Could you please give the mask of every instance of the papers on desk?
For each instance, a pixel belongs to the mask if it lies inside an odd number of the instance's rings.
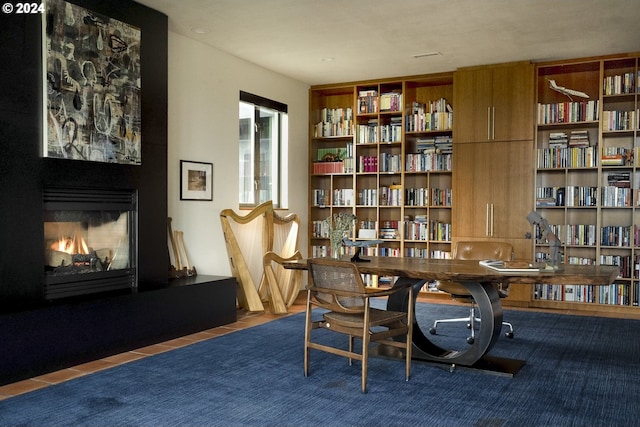
[[[479,264],[488,268],[501,272],[520,272],[539,273],[540,269],[526,262],[520,261],[507,261],[488,259],[479,261]]]

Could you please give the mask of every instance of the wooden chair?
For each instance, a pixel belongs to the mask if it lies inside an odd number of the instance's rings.
[[[258,206],[244,216],[240,215],[229,209],[223,210],[220,214],[227,252],[232,273],[238,283],[238,304],[250,312],[264,312],[264,302],[268,302],[270,311],[275,314],[286,314],[299,293],[302,280],[302,273],[284,269],[281,264],[285,261],[303,258],[297,249],[299,218],[295,213],[282,217],[276,214],[270,200]]]
[[[453,259],[474,260],[492,259],[505,261],[509,261],[513,260],[514,254],[513,246],[509,243],[500,241],[472,241],[464,242],[460,241],[454,247]],[[467,339],[468,344],[473,344],[475,340],[475,323],[482,320],[476,316],[476,308],[475,301],[465,286],[458,282],[446,281],[439,281],[435,287],[439,290],[449,293],[453,299],[470,303],[469,316],[460,318],[440,319],[435,321],[429,330],[432,335],[437,334],[437,328],[438,324],[443,323],[466,322],[467,326],[470,330],[470,335]],[[504,298],[508,296],[508,284],[501,285],[497,289],[500,298]],[[507,326],[508,330],[505,334],[507,338],[513,338],[514,332],[512,324],[508,322],[503,322],[503,326]]]
[[[351,365],[353,359],[361,361],[361,391],[366,393],[369,347],[370,343],[376,342],[404,350],[406,381],[410,379],[413,321],[413,291],[410,285],[387,289],[366,289],[356,264],[350,262],[327,259],[309,259],[308,264],[309,278],[305,327],[304,366],[305,377],[309,374],[310,349],[315,349],[346,357]],[[371,307],[371,299],[377,297],[386,297],[398,291],[409,292],[408,312],[388,311]],[[348,335],[348,350],[331,346],[312,340],[312,330],[319,328]],[[328,311],[324,312],[321,319],[314,319],[313,308],[320,308]],[[354,350],[354,338],[362,339],[362,348],[360,354]]]

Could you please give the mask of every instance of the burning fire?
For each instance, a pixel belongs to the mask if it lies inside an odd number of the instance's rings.
[[[63,237],[58,240],[51,245],[52,250],[66,253],[71,254],[89,254],[89,250],[87,245],[85,241],[82,237],[75,236],[71,237]]]

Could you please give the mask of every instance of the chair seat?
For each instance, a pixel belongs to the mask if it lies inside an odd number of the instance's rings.
[[[357,314],[352,314],[336,312],[328,312],[323,315],[325,321],[346,327],[359,328],[363,328],[363,316],[361,313]],[[384,325],[398,321],[406,322],[407,314],[402,312],[389,311],[372,308],[370,310],[370,326],[377,326]]]

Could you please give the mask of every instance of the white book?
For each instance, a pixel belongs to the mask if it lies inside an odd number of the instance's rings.
[[[506,261],[491,259],[484,260],[480,260],[479,264],[488,268],[501,272],[523,272],[536,273],[540,272],[540,269],[529,264],[525,262],[515,261]]]

